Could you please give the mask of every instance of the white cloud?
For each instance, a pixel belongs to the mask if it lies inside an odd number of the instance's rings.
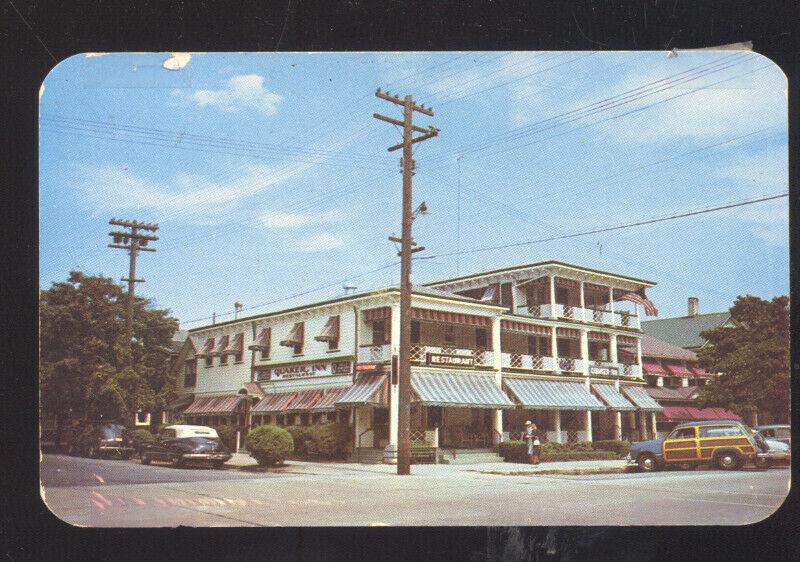
[[[331,211],[316,213],[298,213],[276,212],[268,212],[262,216],[262,221],[265,226],[276,229],[285,228],[290,228],[304,226],[311,224],[320,224],[340,221],[344,219],[344,215],[338,210],[331,210]]]
[[[338,248],[344,244],[344,240],[327,232],[326,232],[291,241],[289,244],[292,248],[302,252],[318,252],[330,250]]]
[[[245,109],[254,109],[265,115],[270,116],[276,114],[279,103],[284,99],[282,95],[264,89],[264,77],[256,74],[236,75],[229,79],[225,88],[217,90],[202,89],[187,94],[180,90],[175,90],[172,94],[189,99],[201,107],[210,106],[215,107],[225,112],[238,112]]]

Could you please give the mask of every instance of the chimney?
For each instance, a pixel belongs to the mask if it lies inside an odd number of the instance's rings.
[[[688,297],[688,316],[697,316],[699,312],[699,298],[695,297]]]

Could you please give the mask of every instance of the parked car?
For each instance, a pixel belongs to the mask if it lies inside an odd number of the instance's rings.
[[[632,443],[626,460],[628,464],[638,466],[639,470],[649,472],[666,467],[690,467],[705,463],[711,463],[724,470],[734,470],[740,468],[747,461],[763,468],[769,465],[768,446],[764,438],[740,422],[725,420],[719,421],[698,421],[683,423],[677,426],[663,439],[657,439]]]
[[[133,449],[128,441],[125,426],[119,423],[111,422],[93,422],[76,428],[72,431],[67,444],[67,450],[69,454],[95,458],[103,456],[112,456],[117,458],[128,459],[133,456]]]
[[[779,441],[791,447],[791,429],[790,425],[778,424],[772,424],[768,425],[759,425],[754,428],[762,434],[766,439]]]
[[[765,439],[769,448],[768,453],[770,464],[776,463],[780,464],[785,463],[789,463],[791,460],[791,451],[790,446],[783,442],[771,439]]]
[[[183,425],[172,425],[163,428],[156,437],[155,441],[143,444],[140,455],[142,464],[149,464],[153,461],[169,462],[176,467],[191,463],[211,464],[215,468],[221,468],[225,462],[231,458],[231,454],[221,441],[215,429],[205,426]]]

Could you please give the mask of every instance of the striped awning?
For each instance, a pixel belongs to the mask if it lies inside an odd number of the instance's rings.
[[[559,337],[563,338],[576,339],[580,339],[580,330],[571,328],[561,327],[556,328],[558,338]]]
[[[599,397],[611,410],[618,411],[633,411],[637,408],[617,390],[613,384],[605,384],[599,383],[591,385],[592,389],[596,392]]]
[[[692,377],[695,375],[687,367],[682,364],[674,363],[666,363],[665,366],[672,374],[676,376],[688,377]]]
[[[348,391],[350,387],[343,387],[339,388],[326,389],[321,398],[309,409],[313,412],[330,412],[335,410],[337,401]]]
[[[491,324],[493,318],[438,310],[428,309],[412,308],[412,319],[417,320],[431,322],[440,322],[456,324],[461,324],[477,326],[487,326]]]
[[[697,366],[692,366],[691,369],[692,373],[697,376],[704,377],[713,377],[713,373],[712,373],[701,367]]]
[[[554,381],[516,378],[507,378],[503,381],[523,407],[530,409],[553,410],[603,410],[607,408],[580,382]]]
[[[380,307],[378,308],[368,309],[364,311],[364,318],[367,322],[371,321],[382,320],[390,318],[391,314],[391,307]]]
[[[592,331],[588,331],[588,340],[598,342],[610,342],[611,336],[607,333]]]
[[[239,392],[241,394],[246,394],[251,396],[262,397],[266,394],[257,382],[245,382]]]
[[[213,351],[208,354],[212,355],[222,355],[224,350],[228,347],[230,339],[228,335],[225,335],[220,338],[219,342],[214,351]]]
[[[642,360],[642,366],[645,372],[646,373],[652,375],[666,375],[668,374],[660,362],[654,361]]]
[[[252,407],[251,413],[272,413],[285,411],[287,407],[295,398],[297,394],[296,392],[286,392],[284,393],[266,394],[261,400]]]
[[[507,320],[501,320],[501,329],[504,331],[518,332],[527,334],[531,334],[541,336],[550,336],[552,332],[552,328],[550,326],[540,325],[523,322]]]
[[[197,354],[196,352],[196,356],[200,357],[204,357],[209,355],[213,352],[215,345],[215,338],[211,337],[207,338],[203,346]]]
[[[497,386],[493,375],[431,372],[412,371],[411,385],[418,398],[418,402],[432,406],[490,408],[513,408],[514,404],[502,390]]]
[[[240,405],[245,399],[245,395],[229,395],[209,397],[198,397],[192,403],[183,413],[185,415],[221,415],[238,413]]]
[[[742,421],[741,417],[726,409],[722,408],[699,408],[684,406],[664,406],[662,414],[663,418],[670,421],[716,420],[727,420]]]
[[[623,394],[639,409],[643,411],[655,412],[659,412],[663,410],[663,407],[654,400],[647,392],[643,386],[636,386],[622,385],[620,388]]]
[[[361,374],[357,376],[355,384],[347,389],[345,393],[340,397],[336,403],[337,406],[353,406],[369,404],[376,405],[384,404],[383,389],[387,379],[387,375],[365,375]]]
[[[298,392],[296,397],[287,405],[286,410],[287,412],[298,411],[308,411],[319,401],[323,394],[322,390],[310,390]]]
[[[262,328],[253,344],[249,346],[249,350],[255,350],[260,351],[262,350],[269,351],[271,344],[271,327]]]
[[[339,341],[340,315],[331,316],[323,328],[322,332],[313,339],[322,342]]]
[[[292,329],[286,338],[280,341],[281,346],[289,347],[293,347],[297,345],[302,345],[304,338],[304,322],[298,322],[294,324]]]
[[[242,353],[244,348],[243,344],[244,338],[244,333],[238,333],[231,339],[229,344],[222,350],[221,354],[237,354]]]

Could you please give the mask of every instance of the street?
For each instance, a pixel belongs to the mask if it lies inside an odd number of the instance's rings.
[[[790,475],[788,468],[773,468],[767,471],[747,470],[727,472],[706,470],[573,476],[559,475],[504,475],[480,473],[484,465],[414,465],[411,476],[395,476],[395,466],[288,462],[286,467],[267,473],[244,472],[236,469],[174,468],[167,466],[144,466],[135,461],[87,459],[48,454],[43,457],[41,468],[43,496],[50,510],[70,524],[89,527],[232,526],[305,526],[506,525],[741,525],[760,521],[776,511],[788,494]]]

